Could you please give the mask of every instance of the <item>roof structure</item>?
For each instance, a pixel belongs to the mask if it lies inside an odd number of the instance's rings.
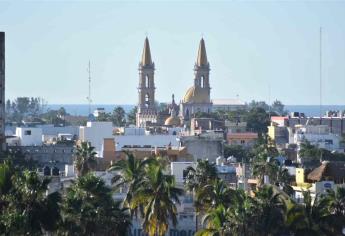
[[[141,64],[143,66],[151,65],[153,64],[151,56],[149,41],[147,37],[145,39],[143,51],[142,55]]]
[[[336,183],[345,183],[345,162],[332,162],[324,161],[320,166],[316,168],[308,174],[307,179],[311,181],[316,182],[327,180],[331,180],[335,182]]]
[[[207,66],[208,64],[207,56],[206,51],[204,39],[202,38],[199,45],[197,60],[196,62],[197,66]]]

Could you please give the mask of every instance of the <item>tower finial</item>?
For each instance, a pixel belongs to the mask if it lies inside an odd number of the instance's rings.
[[[196,63],[198,67],[199,66],[208,65],[207,55],[206,52],[205,43],[203,38],[201,38],[199,46],[197,59]]]
[[[145,39],[144,46],[142,55],[141,64],[143,66],[147,65],[151,65],[153,64],[152,61],[149,42],[147,35]]]

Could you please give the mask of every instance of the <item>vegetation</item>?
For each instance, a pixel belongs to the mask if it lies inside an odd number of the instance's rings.
[[[78,176],[84,176],[94,168],[96,164],[96,154],[97,154],[94,150],[94,149],[89,142],[81,142],[81,144],[77,146],[75,153],[75,159],[74,161],[75,167],[77,171]]]

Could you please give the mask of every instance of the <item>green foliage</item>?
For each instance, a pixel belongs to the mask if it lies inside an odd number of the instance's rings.
[[[248,163],[249,161],[249,151],[243,148],[242,146],[238,145],[229,145],[225,144],[224,147],[224,157],[227,157],[234,156],[238,162],[242,162]]]
[[[112,197],[112,192],[110,188],[106,187],[104,181],[90,173],[77,179],[67,191],[62,207],[63,213],[63,220],[62,229],[60,229],[60,233],[66,235],[126,235],[131,224],[129,215],[126,208],[121,208],[119,202],[115,202]]]
[[[170,220],[174,227],[177,223],[177,211],[176,204],[180,204],[179,197],[183,194],[183,190],[175,187],[175,181],[174,176],[164,174],[162,166],[158,164],[152,164],[147,166],[144,177],[141,182],[132,199],[130,205],[131,209],[142,208],[143,226],[143,230],[151,236],[157,235],[162,236],[167,232]]]
[[[60,221],[60,210],[58,205],[61,200],[60,194],[56,192],[47,195],[46,193],[48,185],[50,181],[49,179],[42,179],[36,172],[24,171],[25,172],[13,174],[11,178],[12,180],[12,187],[7,194],[1,196],[2,208],[1,206],[0,228],[1,234],[22,235],[41,235],[45,232],[51,232],[56,230]]]
[[[125,117],[126,119],[125,114],[125,112],[123,108],[119,106],[115,108],[114,108],[111,118],[112,121],[115,126],[119,126],[120,127],[124,126],[126,122]]]
[[[77,146],[74,156],[75,160],[74,160],[76,171],[77,169],[78,176],[82,176],[85,175],[92,170],[93,170],[97,162],[96,161],[96,154],[97,154],[94,150],[94,149],[89,142],[81,142],[81,144]]]
[[[132,124],[134,125],[136,124],[136,120],[137,106],[135,106],[127,115],[127,122],[128,124]]]
[[[8,100],[6,102],[6,121],[21,123],[24,117],[32,116],[33,117],[38,117],[41,113],[42,115],[45,105],[45,100],[39,97],[17,97],[16,99],[12,101]]]
[[[197,160],[197,165],[195,169],[193,167],[189,167],[186,169],[187,173],[185,181],[185,185],[187,190],[191,192],[197,192],[201,189],[206,185],[217,179],[217,170],[214,163],[209,163],[209,161],[207,160]]]
[[[96,121],[104,122],[108,121],[111,121],[111,115],[110,113],[102,112],[96,117]]]

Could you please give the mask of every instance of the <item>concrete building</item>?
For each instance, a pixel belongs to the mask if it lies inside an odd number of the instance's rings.
[[[185,146],[187,148],[187,152],[193,156],[195,162],[199,159],[203,160],[207,159],[211,162],[215,162],[217,157],[225,155],[224,154],[224,147],[223,136],[211,135],[207,135],[207,133],[196,136],[181,136],[180,138],[181,146]]]
[[[330,151],[338,151],[343,152],[344,150],[340,145],[341,137],[338,135],[330,132],[329,126],[325,125],[296,125],[294,129],[289,128],[289,143],[295,144],[299,145],[306,140],[310,142],[311,144]]]
[[[238,99],[212,99],[213,107],[213,111],[234,111],[244,109],[246,108],[246,103]]]
[[[289,134],[288,130],[286,126],[280,126],[275,123],[271,122],[273,123],[269,126],[268,127],[268,135],[271,140],[278,146],[285,146],[289,141]]]
[[[236,133],[228,132],[227,135],[227,143],[231,145],[239,145],[244,147],[247,148],[253,147],[255,145],[258,138],[258,134],[256,133],[250,132],[246,132]]]
[[[4,32],[0,32],[0,152],[5,150],[6,148],[5,127],[5,34]]]
[[[273,116],[271,117],[271,121],[277,123],[279,127],[280,126],[284,126],[288,127],[293,128],[297,125],[326,125],[328,126],[331,133],[338,134],[338,135],[345,134],[345,116],[343,116],[339,114],[339,116],[326,116],[319,118],[321,117],[305,117],[303,114],[299,113],[294,113],[293,116]]]
[[[41,146],[43,142],[42,139],[42,130],[41,128],[25,127],[17,127],[16,130],[16,135],[19,139],[19,145],[22,146]]]
[[[119,150],[129,147],[136,147],[134,146],[141,147],[145,146],[156,147],[165,147],[169,145],[174,147],[179,146],[179,142],[176,135],[118,135],[120,136],[115,136],[116,149]]]
[[[192,118],[191,120],[190,127],[190,131],[191,135],[199,134],[206,131],[211,130],[223,132],[225,128],[224,124],[224,121],[216,120],[212,118]]]
[[[55,167],[59,168],[60,172],[64,170],[66,164],[70,166],[73,162],[74,145],[58,144],[56,145],[51,145],[29,146],[9,146],[8,149],[13,152],[19,152],[23,154],[27,159],[31,159],[38,162],[39,166]]]
[[[114,138],[113,133],[113,129],[112,122],[87,122],[87,126],[81,126],[79,131],[80,135],[79,139],[84,142],[86,141],[92,143],[90,144],[94,147],[98,157],[103,157],[102,146],[103,148],[104,139],[107,138]]]

